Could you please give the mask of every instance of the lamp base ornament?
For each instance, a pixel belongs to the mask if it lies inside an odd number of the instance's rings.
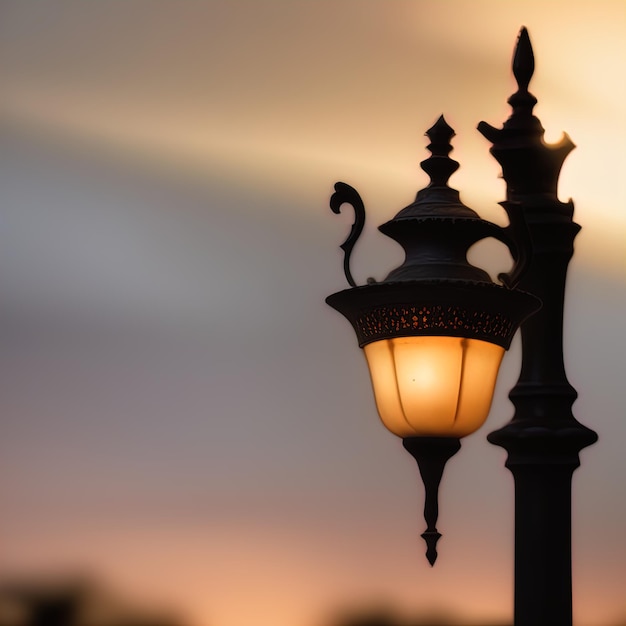
[[[436,527],[438,516],[438,490],[445,466],[448,460],[460,450],[461,444],[460,439],[449,437],[405,437],[403,441],[403,446],[416,460],[425,490],[424,518],[427,524],[427,530],[421,535],[427,546],[426,557],[432,567],[438,556],[436,545],[441,536]]]

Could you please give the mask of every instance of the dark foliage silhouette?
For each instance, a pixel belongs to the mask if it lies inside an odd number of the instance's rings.
[[[80,578],[69,581],[33,580],[4,582],[0,587],[0,626],[183,626],[182,622],[150,611],[137,611],[104,592],[102,588],[85,579]]]

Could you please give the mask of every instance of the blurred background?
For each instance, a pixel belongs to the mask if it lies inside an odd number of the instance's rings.
[[[509,65],[518,30],[527,25],[537,58],[532,88],[549,142],[567,131],[578,146],[564,164],[559,194],[575,201],[576,219],[583,227],[570,268],[566,306],[565,353],[569,379],[579,392],[574,415],[601,434],[599,444],[585,450],[574,480],[574,613],[578,626],[613,626],[626,620],[626,511],[623,401],[626,299],[626,189],[623,183],[626,5],[617,1],[347,1],[337,2],[138,0],[24,2],[0,2],[0,405],[0,583],[9,603],[54,592],[85,599],[85,587],[64,581],[90,580],[163,617],[176,626],[326,626],[332,622],[366,626],[424,623],[506,624],[512,615],[513,486],[502,449],[489,445],[484,436],[513,416],[507,394],[519,374],[519,343],[506,355],[490,417],[448,466],[441,492],[439,560],[432,570],[423,555],[422,492],[414,462],[376,416],[366,365],[347,322],[323,303],[327,295],[345,287],[339,249],[353,220],[349,212],[336,218],[327,206],[334,181],[343,180],[361,191],[369,221],[352,259],[355,279],[380,278],[401,261],[400,248],[374,228],[405,206],[428,180],[417,164],[427,156],[425,132],[442,112],[457,133],[452,154],[462,165],[450,182],[480,215],[503,224],[504,183],[476,124],[483,119],[499,127],[510,113],[505,100],[515,89]],[[510,263],[499,245],[486,243],[472,257],[496,274]]]

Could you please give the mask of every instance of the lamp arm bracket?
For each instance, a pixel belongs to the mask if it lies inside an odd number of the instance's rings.
[[[504,286],[510,289],[515,288],[527,270],[532,250],[532,241],[530,231],[522,209],[522,204],[518,202],[505,201],[499,203],[505,210],[509,218],[509,225],[499,231],[495,237],[507,246],[515,263],[510,272],[498,274],[498,278]]]
[[[365,222],[365,212],[364,205],[360,196],[356,190],[348,184],[341,182],[337,182],[334,186],[335,191],[330,199],[330,208],[336,214],[340,214],[342,204],[348,204],[353,207],[355,214],[355,220],[352,226],[348,237],[340,247],[344,252],[344,261],[343,265],[346,278],[351,287],[357,287],[350,270],[350,257],[355,244],[362,232]]]

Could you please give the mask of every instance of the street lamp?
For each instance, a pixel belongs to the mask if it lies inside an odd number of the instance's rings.
[[[452,148],[449,142],[455,133],[442,116],[427,132],[431,156],[420,164],[431,178],[430,185],[418,192],[416,200],[379,229],[400,243],[405,251],[405,262],[380,282],[371,281],[357,288],[350,272],[349,261],[351,250],[364,224],[364,208],[357,191],[344,183],[336,183],[330,206],[336,213],[345,202],[355,207],[356,221],[350,236],[344,245],[346,278],[353,287],[330,296],[326,302],[340,312],[352,323],[368,363],[379,415],[387,429],[403,438],[404,447],[416,458],[425,486],[425,516],[428,529],[422,534],[427,544],[427,557],[432,566],[437,558],[436,544],[441,535],[437,530],[437,490],[446,461],[460,449],[460,438],[477,430],[487,418],[502,356],[523,319],[540,307],[535,297],[514,288],[525,268],[530,240],[517,203],[503,203],[510,218],[510,226],[504,229],[480,218],[477,213],[462,203],[458,192],[447,185],[447,180],[459,165],[447,156]],[[486,237],[495,237],[509,245],[516,262],[511,274],[500,276],[505,286],[495,284],[485,271],[468,263],[466,256],[469,246]]]
[[[416,459],[424,482],[427,556],[432,566],[437,558],[437,491],[446,461],[460,449],[460,438],[480,428],[489,411],[500,361],[520,324],[522,337],[522,366],[519,381],[509,395],[517,410],[509,424],[487,436],[489,441],[508,450],[507,466],[515,478],[515,626],[571,626],[571,475],[579,463],[579,451],[597,440],[596,434],[576,421],[570,409],[577,395],[565,376],[562,340],[565,278],[579,226],[572,221],[573,202],[561,203],[557,196],[558,176],[564,160],[574,145],[566,134],[557,145],[545,145],[542,126],[532,112],[537,99],[527,91],[534,69],[534,57],[526,28],[522,28],[514,54],[513,71],[519,89],[508,101],[514,110],[501,130],[481,122],[478,129],[493,145],[490,151],[500,164],[507,187],[506,201],[501,203],[509,217],[509,226],[504,229],[485,221],[460,201],[459,194],[446,183],[459,164],[448,157],[454,133],[442,116],[428,132],[431,156],[420,164],[432,180],[411,204],[378,229],[401,244],[406,254],[405,262],[379,283],[370,278],[367,285],[356,286],[350,271],[350,253],[364,226],[364,206],[356,190],[344,183],[337,183],[330,204],[336,214],[344,203],[352,205],[357,217],[344,245],[344,271],[351,287],[327,297],[327,303],[350,320],[368,362],[378,412],[386,428],[403,439],[403,445]],[[515,262],[511,272],[498,277],[503,285],[495,284],[486,272],[467,263],[467,249],[485,237],[495,237],[507,245]]]

